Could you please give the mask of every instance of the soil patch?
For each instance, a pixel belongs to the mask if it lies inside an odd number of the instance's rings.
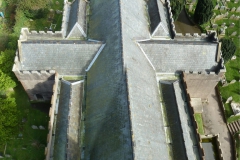
[[[186,12],[185,13],[185,9],[183,9],[178,18],[176,22],[175,20],[175,24],[176,32],[178,33],[182,33],[184,34],[189,33],[191,34],[196,33],[201,34],[201,31],[199,27],[191,22],[189,19],[189,18]]]

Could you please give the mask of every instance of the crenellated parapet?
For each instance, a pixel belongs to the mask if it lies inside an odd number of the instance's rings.
[[[192,74],[205,75],[213,75],[217,76],[215,72],[207,71],[194,71],[184,70],[186,71],[182,71],[187,74]]]
[[[50,31],[38,31],[32,30],[34,31],[29,31],[29,29],[27,28],[22,28],[21,31],[20,36],[18,42],[19,47],[21,47],[21,44],[19,44],[23,41],[34,40],[53,40],[62,39],[62,31],[54,31],[56,32]]]
[[[175,38],[175,39],[180,40],[184,40],[189,41],[187,40],[193,41],[197,41],[201,40],[205,41],[208,37],[208,35],[204,33],[199,34],[197,33],[189,34],[191,33],[186,33],[185,35],[182,33],[176,33]]]
[[[170,29],[172,33],[172,37],[176,37],[175,36],[177,33],[175,27],[173,16],[171,10],[170,0],[166,0],[166,6],[168,11],[169,17]]]
[[[54,80],[55,71],[53,70],[49,70],[45,71],[47,70],[35,71],[22,71],[18,70],[14,65],[13,70],[13,71],[18,79],[18,80],[22,81],[23,80],[39,80],[37,81],[46,80]]]

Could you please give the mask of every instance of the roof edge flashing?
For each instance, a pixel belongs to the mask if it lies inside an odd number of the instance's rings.
[[[66,39],[72,38],[70,37],[74,35],[73,34],[74,29],[77,29],[81,34],[81,35],[86,38],[87,36],[83,29],[80,25],[79,23],[75,23],[74,27],[72,28],[70,32],[67,36]],[[79,37],[77,38],[81,38],[81,36]]]
[[[155,72],[156,72],[156,70],[154,66],[151,62],[150,60],[144,51],[141,46],[138,42],[136,42],[138,46],[148,61],[152,67]]]
[[[90,63],[88,67],[85,71],[88,72],[91,68],[94,63],[104,48],[106,44],[102,44],[100,48],[96,54],[93,59]]]

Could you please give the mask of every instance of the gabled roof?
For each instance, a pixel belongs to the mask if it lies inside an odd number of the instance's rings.
[[[183,71],[187,70],[188,71],[200,71],[205,72],[216,71],[217,65],[216,59],[218,52],[218,43],[214,43],[203,41],[185,41],[165,40],[151,40],[139,42],[141,48],[147,56],[150,62],[154,68],[156,72],[168,72],[172,73],[178,70]]]
[[[84,159],[88,160],[91,159],[111,159],[115,160],[126,159],[133,159],[132,143],[131,138],[131,131],[127,93],[127,88],[126,79],[123,67],[122,46],[120,10],[120,2],[117,0],[105,1],[107,0],[93,0],[90,4],[92,14],[90,14],[88,36],[94,39],[105,41],[106,45],[92,67],[87,73],[87,88],[85,117],[86,118],[85,125],[85,144]]]
[[[82,41],[73,41],[61,40],[57,41],[45,40],[32,40],[28,41],[19,41],[19,48],[20,66],[21,66],[20,70],[56,70],[60,74],[81,75],[85,75],[85,70],[98,52],[103,46],[102,42]]]
[[[67,38],[75,38],[86,37],[86,10],[87,2],[84,0],[74,0],[70,6],[71,7],[70,10],[68,26],[67,31]]]
[[[58,108],[56,114],[57,114],[56,129],[54,132],[55,136],[54,142],[53,157],[50,158],[59,159],[65,159],[62,157],[67,157],[67,159],[80,159],[80,142],[79,138],[80,134],[80,128],[79,130],[80,125],[81,117],[80,111],[81,113],[82,103],[83,93],[84,81],[72,82],[61,80],[60,89]]]
[[[163,111],[161,104],[156,72],[174,72],[177,70],[201,70],[210,69],[216,64],[215,60],[217,47],[217,43],[181,41],[169,40],[147,41],[137,42],[137,40],[148,39],[154,31],[157,36],[164,37],[168,37],[169,31],[166,12],[164,8],[164,4],[159,0],[150,0],[151,4],[150,8],[153,7],[153,15],[157,14],[156,18],[153,16],[153,24],[152,33],[149,32],[148,19],[145,0],[114,0],[110,1],[102,0],[91,0],[91,13],[89,21],[88,37],[106,42],[105,46],[100,42],[86,41],[56,40],[52,41],[48,40],[40,40],[42,41],[23,39],[19,41],[19,54],[20,66],[19,70],[55,70],[60,74],[86,74],[84,69],[88,68],[87,77],[86,107],[83,108],[85,121],[83,122],[85,127],[84,144],[84,159],[158,159],[169,160],[167,139],[165,133]],[[78,29],[78,19],[74,16],[85,13],[76,12],[78,8],[76,4],[80,4],[84,0],[75,0],[71,6],[72,12],[68,11],[64,12],[69,19],[69,29],[67,34],[80,36],[75,29]],[[72,18],[68,15],[75,13]],[[89,63],[93,59],[94,63]],[[62,105],[66,104],[62,101]],[[65,134],[65,129],[62,128]]]
[[[148,22],[148,18],[145,14],[147,10],[145,1],[133,0],[129,1],[125,0],[121,2],[121,14],[122,28],[123,58],[127,81],[128,96],[130,116],[131,122],[131,126],[133,149],[134,159],[159,159],[160,156],[162,160],[169,160],[168,154],[162,154],[164,153],[168,153],[164,128],[162,111],[160,103],[158,86],[156,80],[156,75],[150,64],[148,62],[146,58],[137,45],[135,41],[141,39],[146,39],[150,37]]]
[[[66,153],[67,135],[68,118],[68,114],[65,114],[69,112],[70,97],[71,85],[68,85],[70,84],[63,81],[62,83],[61,81],[61,91],[59,97],[59,102],[57,118],[56,122],[55,138],[54,147],[54,151],[53,155],[56,156],[53,158],[59,159],[57,158],[65,157]]]
[[[147,1],[149,16],[150,20],[150,24],[151,36],[154,37],[162,37],[169,38],[171,37],[169,21],[168,10],[167,6],[160,0],[149,0]]]

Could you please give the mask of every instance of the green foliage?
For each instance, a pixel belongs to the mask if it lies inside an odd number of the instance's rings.
[[[194,117],[197,123],[198,127],[198,133],[202,135],[204,134],[204,130],[202,118],[202,115],[198,113],[194,114]]]
[[[10,76],[9,72],[11,72],[13,66],[15,54],[15,51],[13,50],[5,50],[5,51],[0,53],[0,70],[6,74],[9,74]]]
[[[16,22],[13,28],[14,28],[14,33],[15,35],[19,35],[22,27],[28,27],[30,26],[29,21],[29,20],[25,15],[23,11],[19,9],[16,9],[15,22],[16,20]]]
[[[49,2],[48,0],[37,0],[39,1],[33,0],[19,0],[18,2],[17,0],[17,5],[19,9],[24,10],[37,10],[41,9],[46,8]]]
[[[17,124],[18,113],[15,101],[15,99],[13,98],[7,97],[9,98],[0,98],[0,115],[1,113],[0,120],[0,143],[2,144],[14,133],[14,129]]]
[[[213,10],[214,6],[213,5],[212,0],[199,0],[196,7],[194,15],[194,19],[197,24],[201,24],[200,25],[205,23],[209,21],[213,15]]]
[[[178,19],[179,15],[183,9],[184,6],[184,2],[180,0],[171,0],[171,10],[173,15],[173,19],[176,20]]]
[[[13,79],[11,77],[4,73],[0,70],[0,91],[6,91],[7,89],[16,87],[16,84],[14,80],[13,82]]]
[[[231,39],[224,38],[219,41],[222,42],[221,49],[223,58],[224,58],[225,63],[229,61],[232,57],[234,54],[236,50],[236,47],[234,43]]]
[[[46,17],[46,16],[48,12],[46,9],[40,9],[38,10],[28,10],[24,11],[25,16],[28,18],[34,19],[38,19]]]

